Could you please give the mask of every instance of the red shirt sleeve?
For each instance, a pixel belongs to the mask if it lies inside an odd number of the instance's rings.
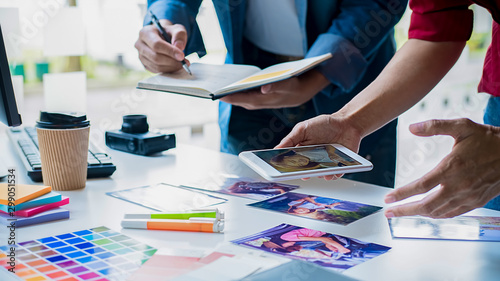
[[[410,7],[412,11],[410,28],[409,33],[409,38],[419,39],[436,42],[451,41],[467,41],[472,33],[473,21],[473,12],[467,8],[473,3],[469,0],[410,0]]]

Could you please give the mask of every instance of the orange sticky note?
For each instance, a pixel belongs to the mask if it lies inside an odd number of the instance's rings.
[[[51,192],[51,186],[33,185],[17,184],[13,186],[10,186],[6,183],[2,183],[0,186],[0,204],[7,205],[9,204],[9,198],[15,198],[10,201],[14,204],[19,204],[38,197],[45,194]]]

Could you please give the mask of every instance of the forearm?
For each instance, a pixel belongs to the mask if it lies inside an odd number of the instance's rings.
[[[314,95],[322,90],[327,86],[331,83],[330,82],[321,72],[316,69],[312,69],[312,70],[306,72],[298,77],[301,83],[300,84],[304,89],[300,90],[303,92],[311,92],[313,96]]]
[[[148,11],[152,11],[160,20],[167,20],[172,23],[182,25],[186,29],[188,41],[184,53],[189,54],[196,51],[200,57],[206,54],[203,43],[200,31],[196,22],[196,18],[202,0],[148,0]],[[144,25],[148,25],[151,24],[151,15],[147,12],[144,21]]]
[[[431,42],[414,39],[410,39],[396,54],[377,79],[335,114],[346,118],[351,126],[355,127],[363,138],[392,120],[410,108],[426,95],[440,81],[456,62],[465,46],[465,42]]]

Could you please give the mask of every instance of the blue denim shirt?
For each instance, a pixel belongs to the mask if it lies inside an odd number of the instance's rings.
[[[335,112],[374,79],[392,57],[395,51],[395,45],[393,37],[393,27],[399,21],[405,10],[408,0],[295,0],[304,39],[303,43],[307,52],[306,57],[312,57],[330,52],[334,57],[320,65],[317,69],[332,83],[313,98],[316,115]],[[195,52],[202,56],[206,54],[199,28],[196,22],[196,17],[202,0],[148,0],[148,8],[153,11],[158,18],[184,25],[188,33],[188,41],[185,51],[186,55]],[[217,14],[227,50],[226,63],[242,63],[244,58],[241,50],[246,12],[246,0],[212,0]],[[227,127],[232,106],[221,101],[219,109],[219,121],[223,142],[227,135]],[[311,20],[315,23],[306,27],[306,14],[314,15]],[[149,24],[151,19],[148,13],[143,24]],[[333,100],[341,96],[342,104]]]

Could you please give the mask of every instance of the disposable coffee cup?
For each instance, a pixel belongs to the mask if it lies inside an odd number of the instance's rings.
[[[81,113],[47,112],[42,111],[36,126],[38,138],[38,144],[41,158],[42,174],[44,185],[51,186],[53,190],[60,191],[83,189],[86,185],[87,171],[87,164],[89,141],[90,122],[87,119],[86,115]]]

